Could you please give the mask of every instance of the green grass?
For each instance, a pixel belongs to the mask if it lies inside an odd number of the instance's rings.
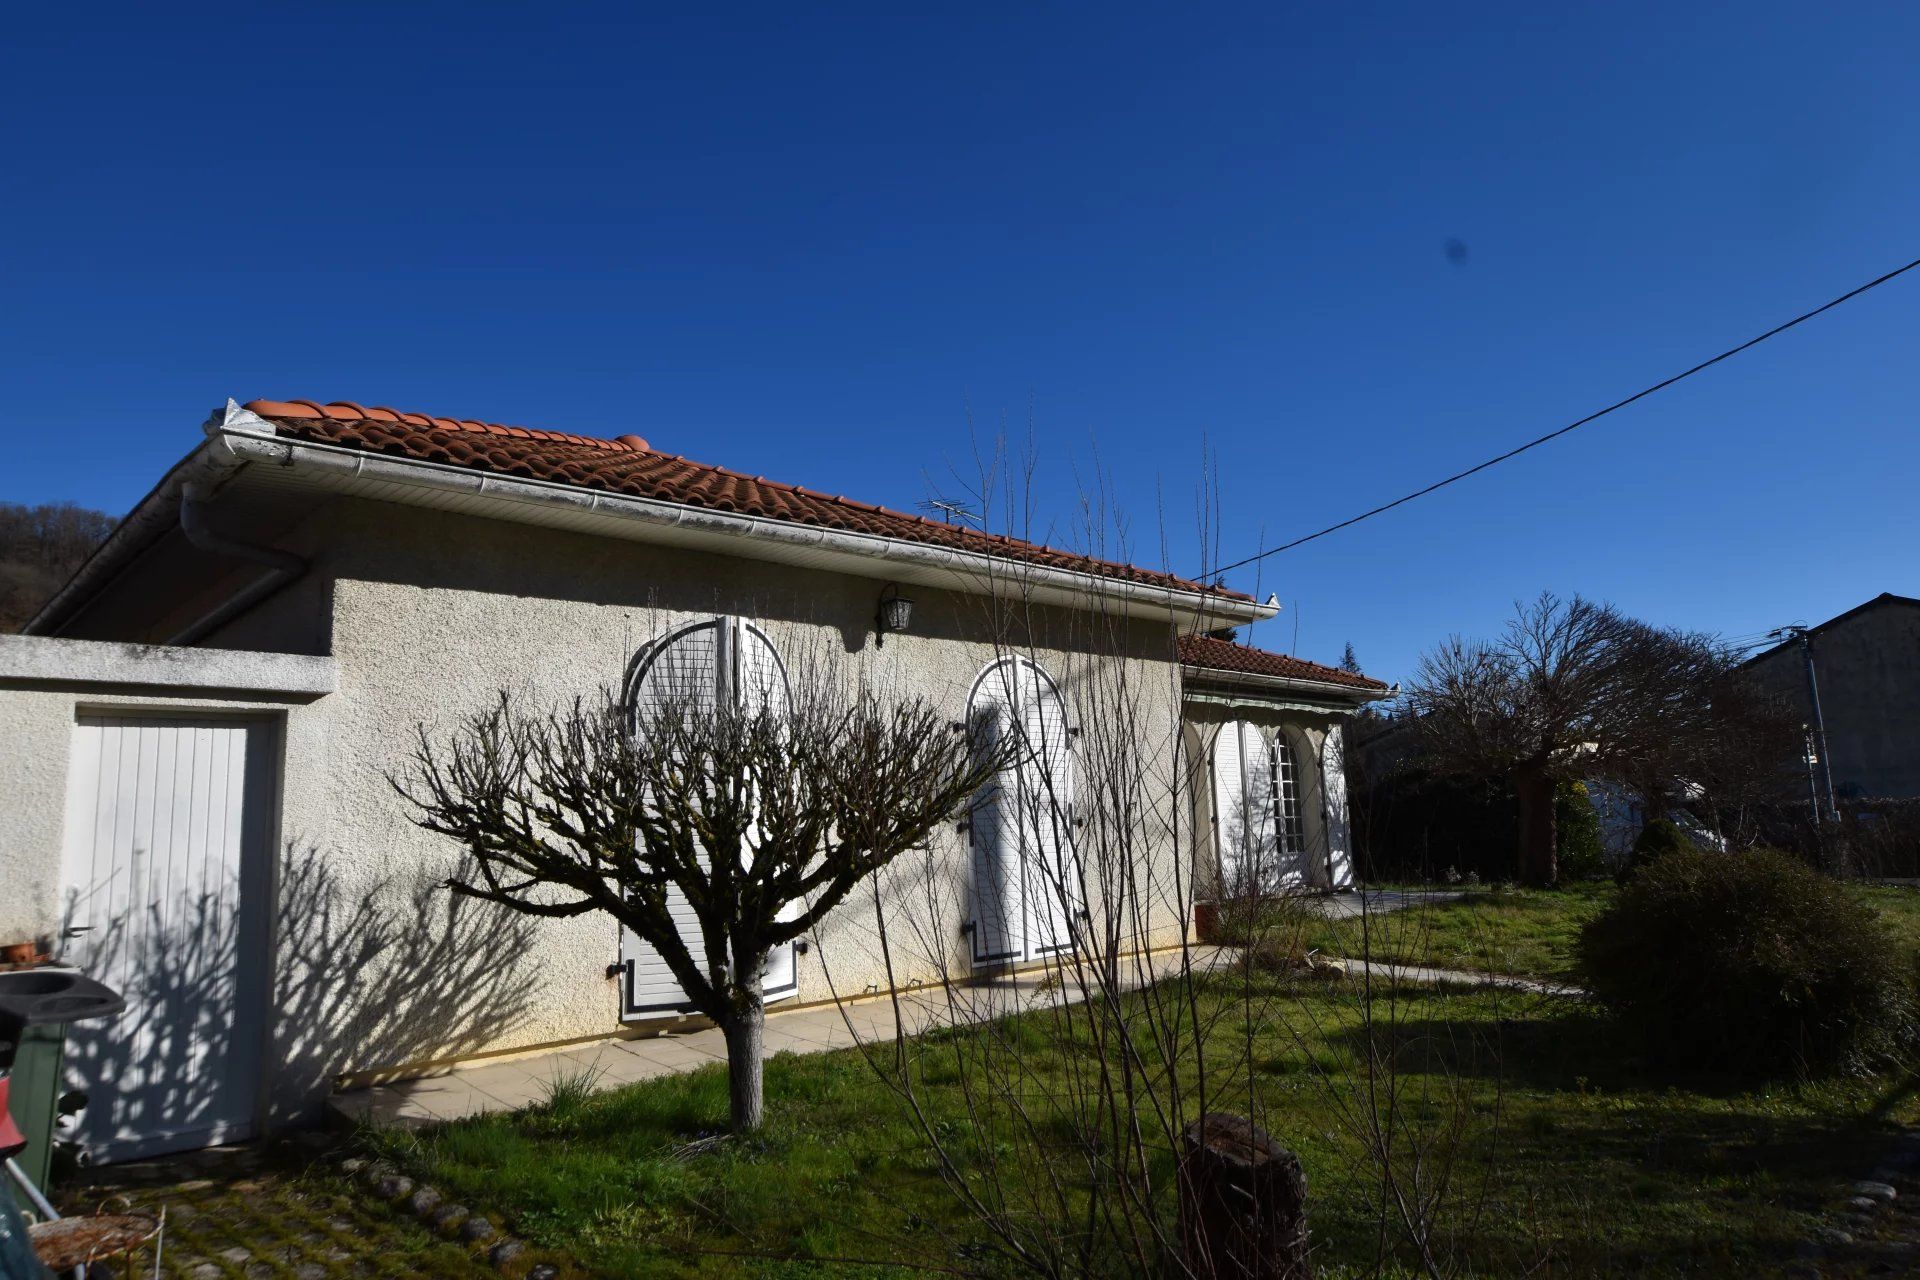
[[[1305,933],[1305,944],[1329,954],[1486,972],[1555,978],[1567,975],[1580,926],[1603,907],[1613,892],[1612,884],[1580,883],[1553,890],[1506,888],[1474,889],[1458,900],[1422,902],[1405,909],[1341,921],[1316,920]]]
[[[1361,1031],[1362,1002],[1352,986],[1306,986],[1254,975],[1253,1005],[1239,1006],[1226,978],[1209,985],[1203,1000],[1223,1012],[1216,1049],[1249,1045],[1256,1114],[1306,1165],[1317,1261],[1322,1276],[1374,1274],[1377,1178],[1350,1120],[1369,1043],[1399,1063],[1400,1114],[1432,1136],[1454,1115],[1467,1116],[1445,1246],[1482,1276],[1765,1274],[1786,1263],[1840,1188],[1871,1165],[1896,1120],[1914,1117],[1897,1082],[1868,1080],[1749,1088],[1655,1076],[1622,1055],[1604,1026],[1575,1002],[1404,989],[1373,1009],[1393,1024],[1371,1042]],[[497,1209],[533,1241],[565,1249],[607,1275],[847,1275],[849,1258],[966,1265],[981,1258],[979,1229],[959,1210],[902,1108],[855,1053],[776,1057],[767,1064],[768,1125],[761,1135],[689,1155],[685,1145],[722,1129],[728,1106],[722,1068],[408,1134],[376,1133],[371,1142],[469,1203]],[[964,1035],[931,1037],[915,1046],[915,1066],[933,1115],[963,1152],[1005,1140],[965,1122],[954,1082],[970,1040]],[[1079,1048],[1061,1049],[1032,1021],[1015,1025],[1030,1083],[1062,1087]],[[1463,1109],[1438,1102],[1455,1090]]]
[[[1301,945],[1334,956],[1372,959],[1492,973],[1556,979],[1570,978],[1579,928],[1610,901],[1615,890],[1611,882],[1578,882],[1549,891],[1506,887],[1474,888],[1457,900],[1424,902],[1403,910],[1343,921],[1299,918],[1289,910],[1266,927],[1284,935],[1298,929]],[[1897,944],[1920,955],[1920,888],[1854,885],[1851,892],[1880,912],[1891,928]]]

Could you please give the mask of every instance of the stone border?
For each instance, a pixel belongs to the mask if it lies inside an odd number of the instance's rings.
[[[361,1184],[376,1198],[399,1212],[408,1213],[438,1235],[484,1251],[488,1263],[498,1272],[521,1275],[526,1280],[556,1280],[563,1272],[552,1263],[535,1263],[521,1270],[530,1249],[526,1242],[502,1231],[492,1220],[444,1197],[441,1192],[402,1173],[389,1162],[350,1157],[337,1163],[341,1174]]]
[[[1822,1276],[1821,1262],[1840,1264],[1875,1264],[1920,1269],[1920,1239],[1860,1240],[1856,1234],[1875,1227],[1901,1193],[1894,1183],[1920,1179],[1920,1130],[1909,1130],[1901,1135],[1867,1178],[1849,1184],[1846,1200],[1817,1227],[1812,1238],[1800,1245],[1787,1274],[1809,1280]]]

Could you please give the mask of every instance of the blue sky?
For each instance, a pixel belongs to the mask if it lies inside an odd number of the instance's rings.
[[[0,63],[9,195],[0,205],[6,305],[0,312],[0,498],[127,508],[196,438],[199,419],[226,396],[339,398],[605,435],[636,430],[669,451],[902,507],[973,473],[972,434],[1034,434],[1041,532],[1065,542],[1077,488],[1104,466],[1144,563],[1202,566],[1194,511],[1210,452],[1221,484],[1220,560],[1318,528],[1567,421],[1918,255],[1920,10],[1784,5],[1526,6],[1443,14],[1442,6],[972,7],[926,17],[883,6],[742,6],[702,16],[629,6],[36,7],[13,14]],[[1368,669],[1395,680],[1441,635],[1486,632],[1541,588],[1605,598],[1651,620],[1736,634],[1828,616],[1884,590],[1917,594],[1916,273],[1725,367],[1445,493],[1265,563],[1256,586],[1289,606],[1256,642],[1332,660],[1350,640]]]

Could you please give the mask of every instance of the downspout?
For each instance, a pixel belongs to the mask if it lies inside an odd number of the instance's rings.
[[[190,481],[183,487],[179,515],[180,528],[190,544],[202,551],[248,561],[267,567],[266,574],[165,641],[171,646],[190,646],[305,574],[310,567],[308,560],[283,550],[239,542],[215,532],[207,522],[207,487],[199,481]]]

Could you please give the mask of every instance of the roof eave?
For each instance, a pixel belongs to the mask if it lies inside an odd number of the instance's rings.
[[[1246,624],[1275,616],[1279,608],[1237,598],[1032,563],[904,539],[732,513],[543,480],[503,476],[447,464],[392,457],[339,446],[293,440],[277,434],[272,423],[231,401],[203,425],[209,439],[167,474],[74,577],[27,625],[31,633],[52,634],[143,550],[178,521],[179,490],[190,480],[221,479],[254,462],[309,472],[328,488],[352,489],[359,480],[455,494],[497,505],[495,516],[525,519],[528,505],[596,513],[632,521],[632,532],[676,530],[728,554],[763,560],[791,559],[802,552],[842,559],[877,577],[980,594],[1022,594],[1037,601],[1081,608],[1115,602],[1137,616],[1159,616],[1202,628]]]
[[[148,548],[179,523],[180,495],[189,483],[217,485],[248,463],[231,446],[231,440],[240,434],[272,435],[271,426],[230,400],[225,412],[217,412],[202,426],[208,438],[175,464],[114,528],[110,535],[72,576],[22,627],[22,635],[54,635]]]
[[[1182,679],[1187,684],[1212,691],[1289,694],[1356,709],[1371,702],[1389,700],[1396,695],[1389,687],[1360,687],[1339,683],[1234,671],[1225,669],[1182,664]]]

